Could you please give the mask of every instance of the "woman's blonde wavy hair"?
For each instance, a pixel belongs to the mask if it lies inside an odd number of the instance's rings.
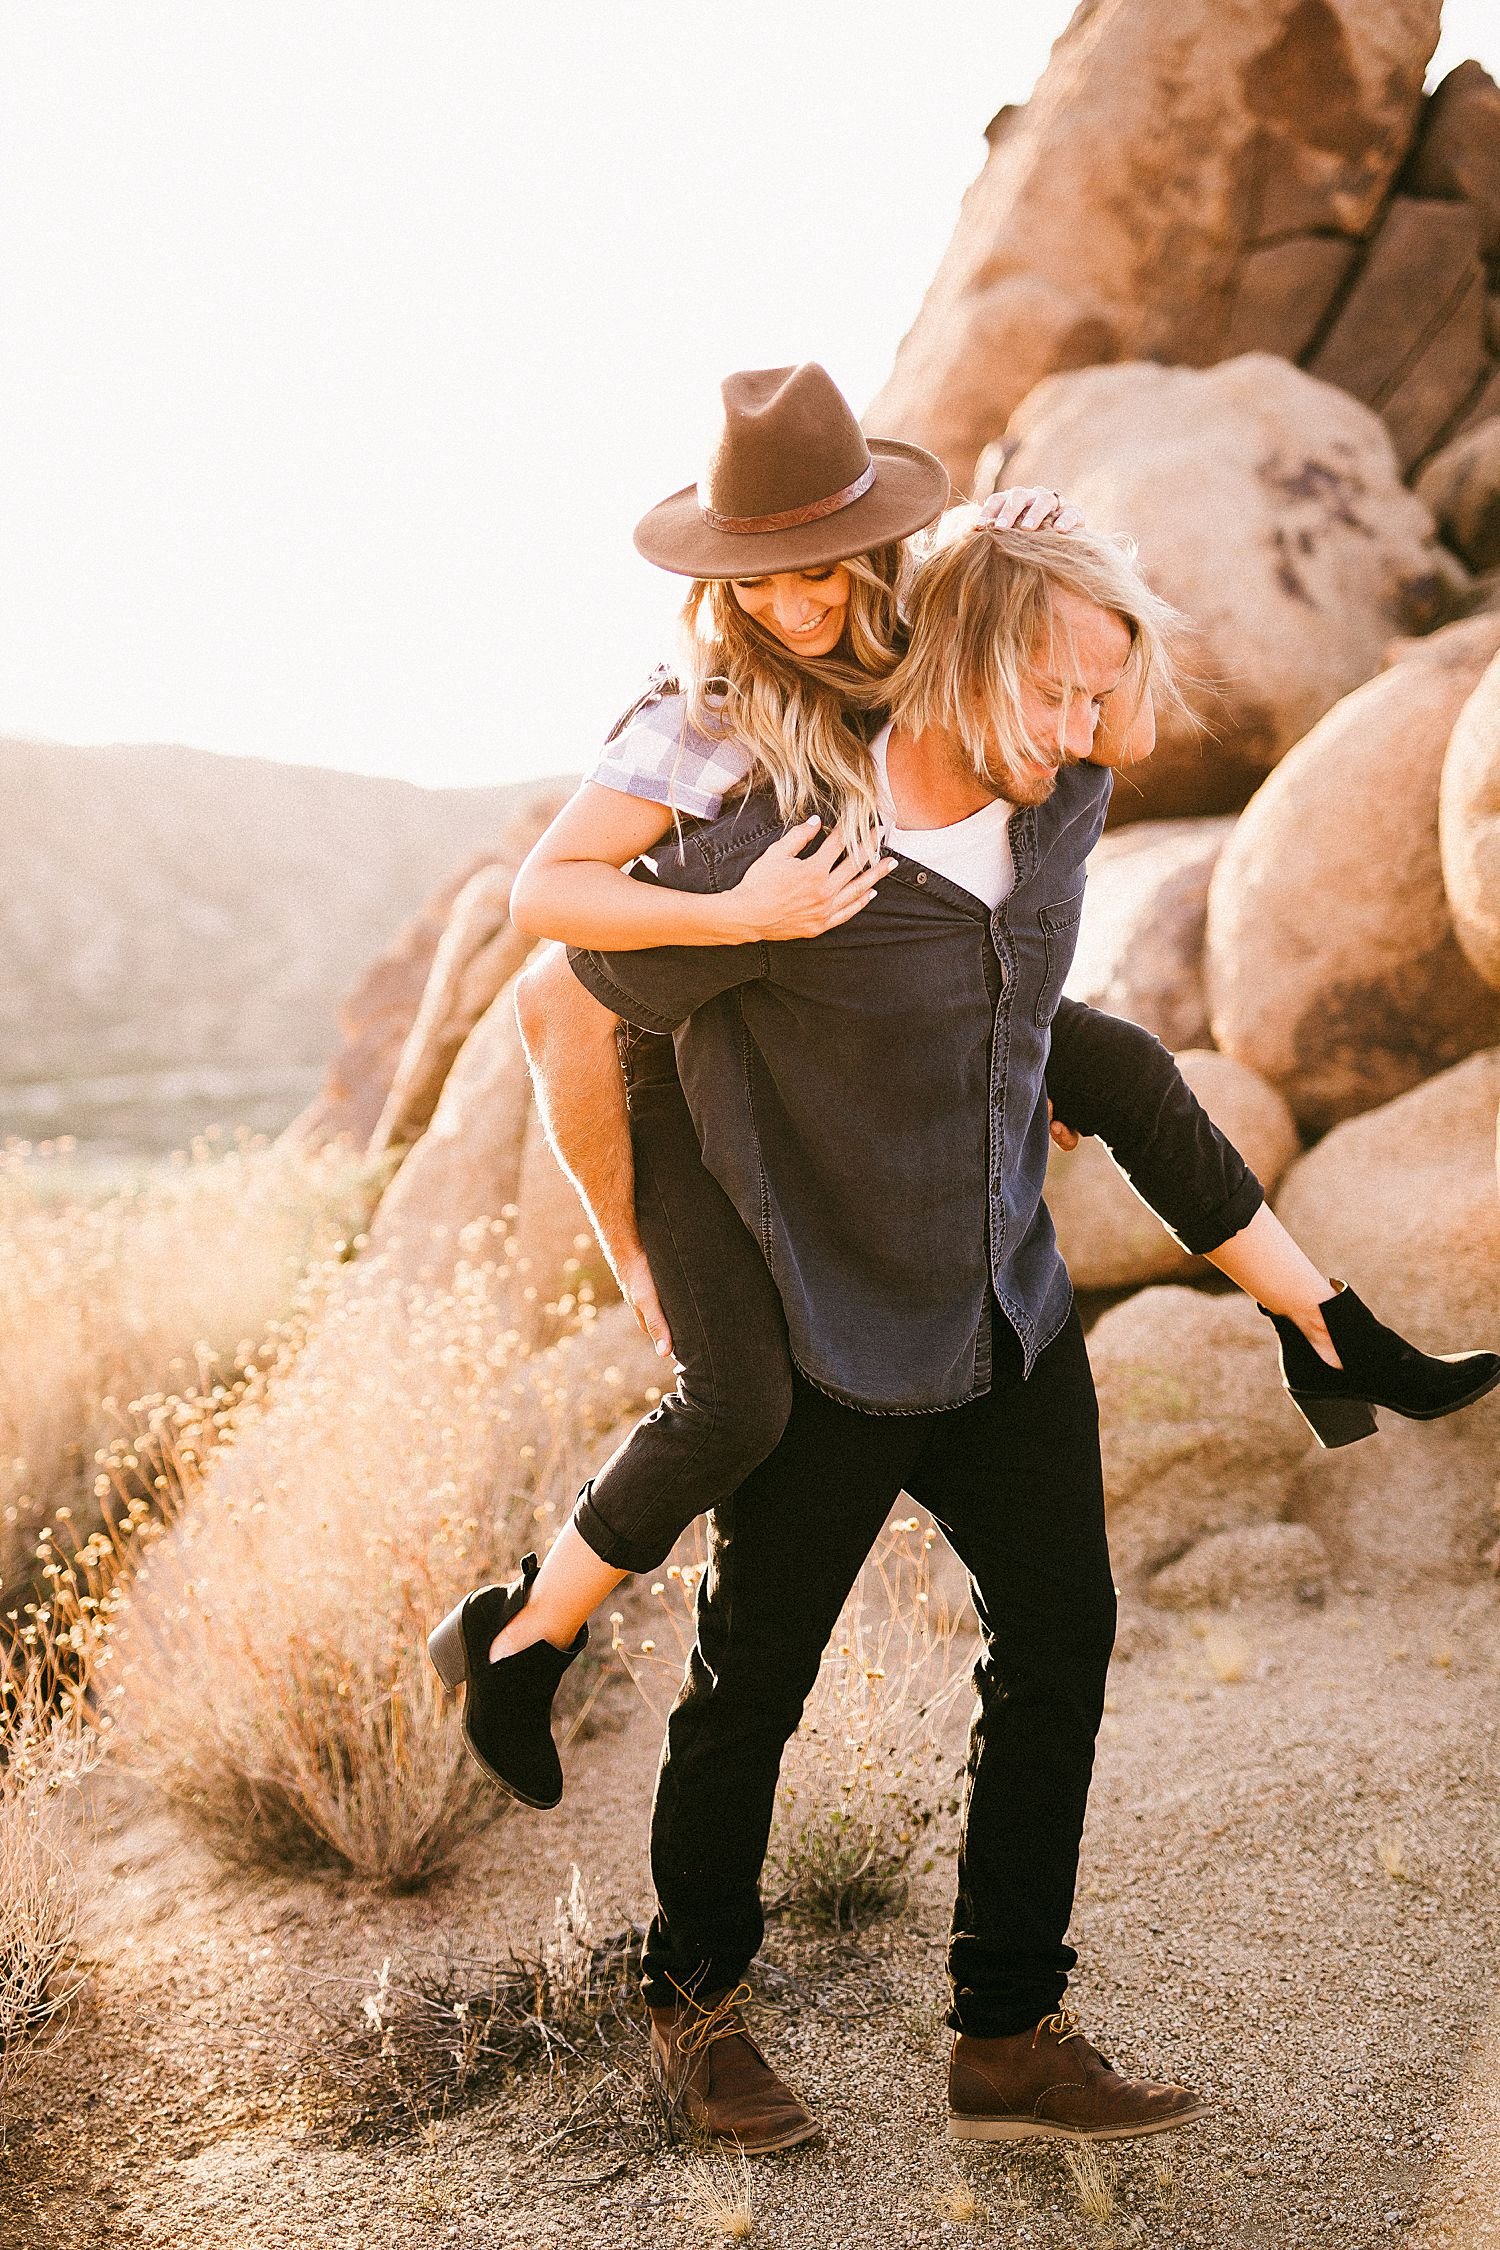
[[[873,857],[880,826],[874,769],[859,715],[884,705],[884,688],[905,646],[901,613],[908,570],[906,542],[896,542],[842,561],[851,583],[845,628],[835,649],[824,658],[796,657],[740,608],[729,580],[694,580],[683,606],[679,674],[687,699],[687,721],[699,734],[737,736],[756,753],[756,780],[771,785],[782,820],[789,822],[815,811],[836,823],[851,849]]]
[[[906,591],[907,647],[882,688],[888,711],[904,731],[917,735],[930,726],[958,744],[977,778],[1004,796],[1008,773],[1026,772],[1025,761],[1062,764],[1059,744],[1034,741],[1023,717],[1022,698],[1040,649],[1065,682],[1076,673],[1070,635],[1054,596],[1066,591],[1119,617],[1130,633],[1130,652],[1116,694],[1133,719],[1149,693],[1157,718],[1187,712],[1182,680],[1173,652],[1184,621],[1150,589],[1139,571],[1134,542],[1088,531],[997,530],[970,508],[947,516],[913,566]]]

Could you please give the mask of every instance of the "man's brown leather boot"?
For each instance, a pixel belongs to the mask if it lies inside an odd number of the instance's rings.
[[[744,1984],[667,2007],[649,2007],[651,2056],[658,2082],[669,2105],[695,2127],[750,2156],[788,2148],[820,2136],[822,2128],[800,2098],[778,2077],[744,2027],[739,2005],[750,1993]]]
[[[1064,2009],[1042,2019],[1033,2030],[1006,2037],[986,2038],[956,2034],[950,2063],[948,2138],[955,2140],[1002,2140],[1035,2137],[1102,2139],[1131,2137],[1180,2127],[1203,2115],[1208,2104],[1196,2093],[1175,2084],[1124,2079],[1085,2038],[1069,2011]]]

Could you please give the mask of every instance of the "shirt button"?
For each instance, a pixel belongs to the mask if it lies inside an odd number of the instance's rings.
[[[925,885],[927,880],[927,876],[925,872],[919,872],[916,876],[915,880],[918,885]]]

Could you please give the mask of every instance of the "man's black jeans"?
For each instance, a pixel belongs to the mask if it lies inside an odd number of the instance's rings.
[[[759,1889],[783,1748],[796,1726],[839,1611],[893,1503],[903,1489],[931,1512],[969,1571],[982,1633],[950,1954],[953,2027],[993,2037],[1025,2030],[1058,2005],[1076,1956],[1065,1941],[1115,1618],[1092,1378],[1076,1308],[1024,1383],[1014,1331],[996,1319],[994,1380],[988,1394],[957,1409],[913,1416],[870,1416],[842,1405],[795,1377],[792,1416],[777,1450],[712,1517],[710,1567],[699,1592],[696,1645],[669,1726],[655,1800],[650,1851],[659,1907],[646,1946],[644,1993],[652,2005],[736,1983],[758,1949],[764,1929]]]

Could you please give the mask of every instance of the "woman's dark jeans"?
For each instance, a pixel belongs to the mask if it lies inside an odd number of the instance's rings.
[[[702,1161],[697,1135],[678,1080],[670,1040],[627,1031],[625,1042],[639,1229],[681,1367],[677,1388],[633,1430],[579,1497],[574,1524],[602,1561],[635,1573],[658,1568],[689,1523],[726,1499],[775,1448],[792,1406],[792,1371],[782,1306],[759,1248]],[[1236,1150],[1209,1120],[1160,1041],[1133,1023],[1064,1000],[1053,1023],[1047,1089],[1059,1119],[1106,1142],[1145,1200],[1195,1255],[1216,1248],[1247,1224],[1264,1197]]]
[[[651,2005],[736,1984],[759,1947],[764,1929],[759,1886],[784,1744],[795,1729],[838,1614],[892,1505],[903,1490],[931,1512],[969,1571],[982,1634],[949,1960],[953,2027],[983,2037],[1025,2031],[1059,2004],[1076,1957],[1065,1941],[1115,1618],[1092,1379],[1077,1309],[1023,1382],[1015,1333],[996,1317],[994,1381],[988,1394],[957,1409],[917,1416],[862,1415],[795,1378],[793,1414],[777,1451],[712,1518],[710,1566],[699,1590],[696,1643],[670,1724],[655,1797],[650,1851],[659,1907],[646,1943],[643,1988]]]

